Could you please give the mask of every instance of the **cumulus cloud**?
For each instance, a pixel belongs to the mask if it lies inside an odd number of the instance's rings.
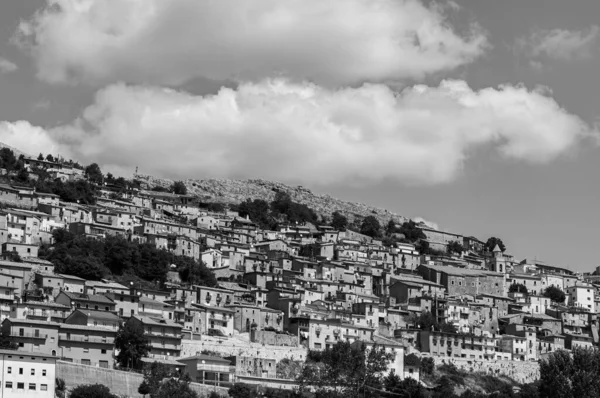
[[[301,81],[308,80],[331,87],[365,82],[380,82],[422,78],[428,74],[449,70],[470,62],[483,53],[487,45],[486,37],[475,24],[466,32],[459,33],[445,20],[452,7],[426,6],[419,0],[285,0],[168,0],[47,0],[47,5],[29,20],[21,23],[15,36],[15,41],[31,52],[36,62],[39,78],[49,82],[90,82],[100,84],[122,81],[133,83],[176,86],[197,77],[219,80],[256,81],[277,76]]]
[[[15,71],[18,69],[18,66],[14,63],[5,58],[1,57],[0,58],[0,72],[3,73],[7,73]]]
[[[600,32],[600,27],[596,25],[592,25],[587,31],[567,30],[562,29],[542,30],[534,32],[527,38],[521,38],[517,39],[517,49],[524,51],[530,56],[534,58],[542,57],[561,60],[569,60],[587,58],[591,56],[596,41]],[[538,65],[539,61],[534,64]]]
[[[468,155],[481,146],[495,146],[502,156],[531,163],[546,163],[567,152],[588,136],[595,134],[582,120],[561,108],[543,89],[531,91],[521,86],[504,86],[473,91],[464,81],[448,80],[435,87],[419,85],[396,92],[382,84],[366,84],[357,88],[330,89],[307,83],[294,83],[283,80],[265,80],[260,82],[240,84],[236,89],[223,88],[214,96],[196,96],[173,90],[147,86],[111,85],[97,93],[94,104],[90,106],[72,123],[47,130],[35,127],[26,122],[0,124],[0,140],[32,153],[45,152],[54,145],[63,156],[86,161],[94,160],[113,170],[131,170],[140,165],[140,171],[169,177],[227,177],[236,178],[259,177],[282,181],[306,182],[315,184],[372,182],[384,179],[414,183],[439,183],[451,181],[458,176]]]

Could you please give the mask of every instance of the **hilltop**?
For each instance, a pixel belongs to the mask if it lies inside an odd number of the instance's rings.
[[[268,181],[260,179],[238,180],[224,179],[211,179],[197,180],[189,179],[183,181],[187,188],[188,194],[199,197],[203,202],[214,202],[226,204],[237,204],[247,199],[263,199],[269,201],[274,200],[276,192],[283,192],[288,193],[293,201],[307,205],[320,215],[330,217],[332,212],[338,211],[346,216],[350,221],[372,215],[376,217],[383,225],[393,218],[397,223],[406,222],[408,218],[384,209],[371,206],[361,203],[342,200],[326,194],[317,194],[302,186],[293,187],[282,183]],[[141,182],[142,189],[151,189],[155,187],[168,188],[173,184],[173,180],[161,179],[146,175],[135,175],[134,178]]]

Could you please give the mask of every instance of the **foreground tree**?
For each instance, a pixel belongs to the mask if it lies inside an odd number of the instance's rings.
[[[553,302],[562,303],[565,301],[566,297],[565,293],[559,288],[554,286],[550,286],[545,289],[543,295],[546,297],[550,298]]]
[[[63,398],[65,397],[66,385],[65,381],[61,378],[55,378],[55,397],[58,398]]]
[[[447,248],[447,252],[450,254],[454,253],[460,256],[464,251],[464,247],[457,241],[452,241],[448,243]]]
[[[591,349],[575,348],[570,355],[568,351],[561,350],[554,352],[545,360],[540,360],[540,369],[539,396],[543,398],[591,398],[600,396],[600,379],[598,376],[600,373],[600,351],[597,349]]]
[[[92,163],[85,168],[85,175],[90,181],[95,183],[98,184],[102,183],[103,179],[103,175],[100,168],[97,163]]]
[[[88,385],[82,385],[78,386],[71,390],[69,394],[69,398],[118,398],[118,396],[110,392],[109,388],[103,385],[99,384],[93,384]]]
[[[310,356],[311,359],[307,358],[307,362],[299,379],[300,389],[303,393],[311,387],[316,388],[316,397],[347,397],[372,396],[373,389],[382,389],[383,374],[386,370],[388,363],[394,359],[394,354],[385,352],[385,349],[376,345],[369,351],[364,343],[353,344],[346,342],[339,342],[335,345],[323,351],[320,356]],[[319,358],[320,362],[309,362]]]
[[[140,359],[143,357],[147,357],[150,350],[149,340],[146,338],[142,324],[131,320],[124,323],[118,330],[115,340],[115,347],[119,352],[116,357],[117,361],[122,367],[133,368],[138,368],[142,365]]]

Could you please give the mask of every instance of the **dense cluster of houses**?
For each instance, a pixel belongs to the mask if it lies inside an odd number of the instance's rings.
[[[61,202],[56,195],[44,194],[13,186],[0,186],[0,202],[16,205],[0,212],[0,315],[3,335],[12,337],[22,351],[51,355],[74,363],[111,368],[115,365],[114,339],[121,322],[141,324],[151,342],[150,360],[160,360],[167,364],[189,366],[196,380],[204,380],[211,371],[215,380],[227,380],[230,373],[276,378],[274,358],[233,357],[222,359],[200,355],[181,359],[182,340],[201,340],[205,336],[226,340],[248,332],[250,340],[275,345],[300,345],[312,350],[323,350],[341,341],[381,346],[398,354],[391,367],[404,377],[413,377],[419,366],[404,366],[404,355],[412,351],[434,356],[483,360],[535,360],[552,351],[599,344],[597,310],[600,298],[594,276],[579,274],[535,260],[517,261],[498,247],[486,251],[484,243],[476,238],[439,231],[420,224],[430,247],[444,251],[450,242],[459,242],[465,250],[460,254],[422,255],[413,244],[397,243],[388,248],[379,241],[352,231],[338,231],[323,225],[286,225],[276,230],[261,230],[253,222],[230,211],[214,213],[202,209],[194,196],[138,190],[118,194],[109,186],[102,187],[95,206]],[[183,284],[175,270],[169,272],[168,283],[153,290],[107,280],[93,281],[56,273],[52,263],[38,258],[38,245],[52,241],[52,232],[59,227],[93,239],[119,235],[201,261],[217,275],[218,287]],[[562,303],[553,302],[543,294],[550,285],[563,291],[567,299]],[[431,321],[426,328],[422,323],[429,312]],[[510,289],[516,284],[527,289]],[[198,371],[206,363],[208,371]]]

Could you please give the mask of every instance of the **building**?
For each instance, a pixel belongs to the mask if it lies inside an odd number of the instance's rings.
[[[177,361],[185,365],[185,370],[190,376],[193,381],[204,384],[219,385],[223,382],[228,382],[233,381],[234,377],[233,371],[234,367],[231,366],[231,360],[205,355],[196,355],[196,356],[178,359]]]
[[[0,350],[0,367],[2,370],[2,385],[0,388],[0,396],[3,398],[53,398],[55,393],[56,363],[56,357],[51,355],[40,353]]]
[[[272,359],[255,357],[241,356],[232,356],[225,358],[231,361],[231,365],[235,367],[235,374],[238,376],[248,376],[264,378],[276,378],[277,373],[276,370],[277,359]]]
[[[161,359],[167,359],[171,357],[179,357],[181,349],[182,329],[182,325],[166,319],[157,317],[141,316],[131,316],[127,322],[132,322],[140,324],[143,328],[150,342],[151,349],[150,352],[150,357]]]

